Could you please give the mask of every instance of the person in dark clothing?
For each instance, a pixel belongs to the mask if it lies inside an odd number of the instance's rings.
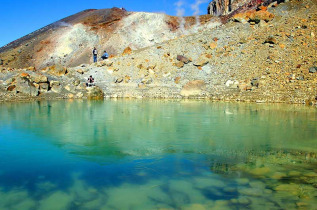
[[[105,50],[104,53],[101,58],[104,59],[102,60],[108,59],[109,56],[107,52]]]
[[[98,53],[96,48],[94,46],[93,53],[93,57],[95,64],[97,61],[97,55]]]
[[[94,83],[94,78],[92,76],[91,74],[87,81],[86,86],[88,87],[96,85]]]

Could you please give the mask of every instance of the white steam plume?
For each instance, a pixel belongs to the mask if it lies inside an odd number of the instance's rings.
[[[194,11],[193,15],[195,16],[196,20],[196,29],[197,27],[197,30],[200,25],[199,17],[200,11],[200,5],[208,2],[210,0],[195,0],[195,3],[191,5],[191,9]]]
[[[59,21],[54,23],[54,27],[72,27],[72,25],[63,21]]]
[[[185,24],[186,22],[184,18],[185,12],[185,8],[184,10],[183,6],[185,3],[184,1],[180,0],[179,1],[175,3],[177,15],[180,19],[180,28],[182,33],[183,33],[187,32],[185,30]]]

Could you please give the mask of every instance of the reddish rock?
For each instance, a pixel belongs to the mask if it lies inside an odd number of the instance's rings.
[[[179,84],[180,82],[181,77],[176,77],[174,80],[175,84]]]
[[[132,53],[132,49],[130,47],[126,47],[128,48],[125,48],[122,54],[123,55],[130,55]]]
[[[185,64],[187,64],[192,61],[186,57],[181,55],[177,55],[177,60]]]
[[[14,85],[10,85],[7,89],[7,91],[12,91],[17,87]]]

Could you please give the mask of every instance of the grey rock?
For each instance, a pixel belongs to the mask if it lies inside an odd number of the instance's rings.
[[[257,87],[259,86],[259,80],[256,78],[251,81],[251,85]]]
[[[316,66],[314,67],[309,68],[309,73],[316,73],[317,71],[317,67]]]
[[[39,84],[40,86],[40,92],[47,92],[49,89],[49,84],[47,83],[41,83]]]
[[[50,81],[50,86],[53,87],[60,86],[60,82],[58,81]]]
[[[46,83],[48,82],[48,78],[45,76],[40,74],[36,74],[31,76],[31,81],[35,82],[36,83]]]
[[[27,79],[23,78],[18,78],[16,82],[16,89],[17,93],[20,93],[32,96],[38,96],[39,92],[39,91],[38,87],[37,87],[29,81]]]
[[[51,91],[55,93],[61,93],[62,91],[62,86],[53,86],[52,88],[51,86]]]

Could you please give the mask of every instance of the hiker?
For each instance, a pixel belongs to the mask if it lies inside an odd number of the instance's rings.
[[[90,76],[87,81],[88,81],[86,84],[87,87],[95,86],[94,81],[94,79],[91,74]]]
[[[98,62],[97,61],[97,55],[98,53],[96,47],[94,47],[93,51],[93,55],[94,63]]]
[[[107,52],[105,50],[104,53],[101,58],[104,59],[102,60],[108,59],[109,56]]]

